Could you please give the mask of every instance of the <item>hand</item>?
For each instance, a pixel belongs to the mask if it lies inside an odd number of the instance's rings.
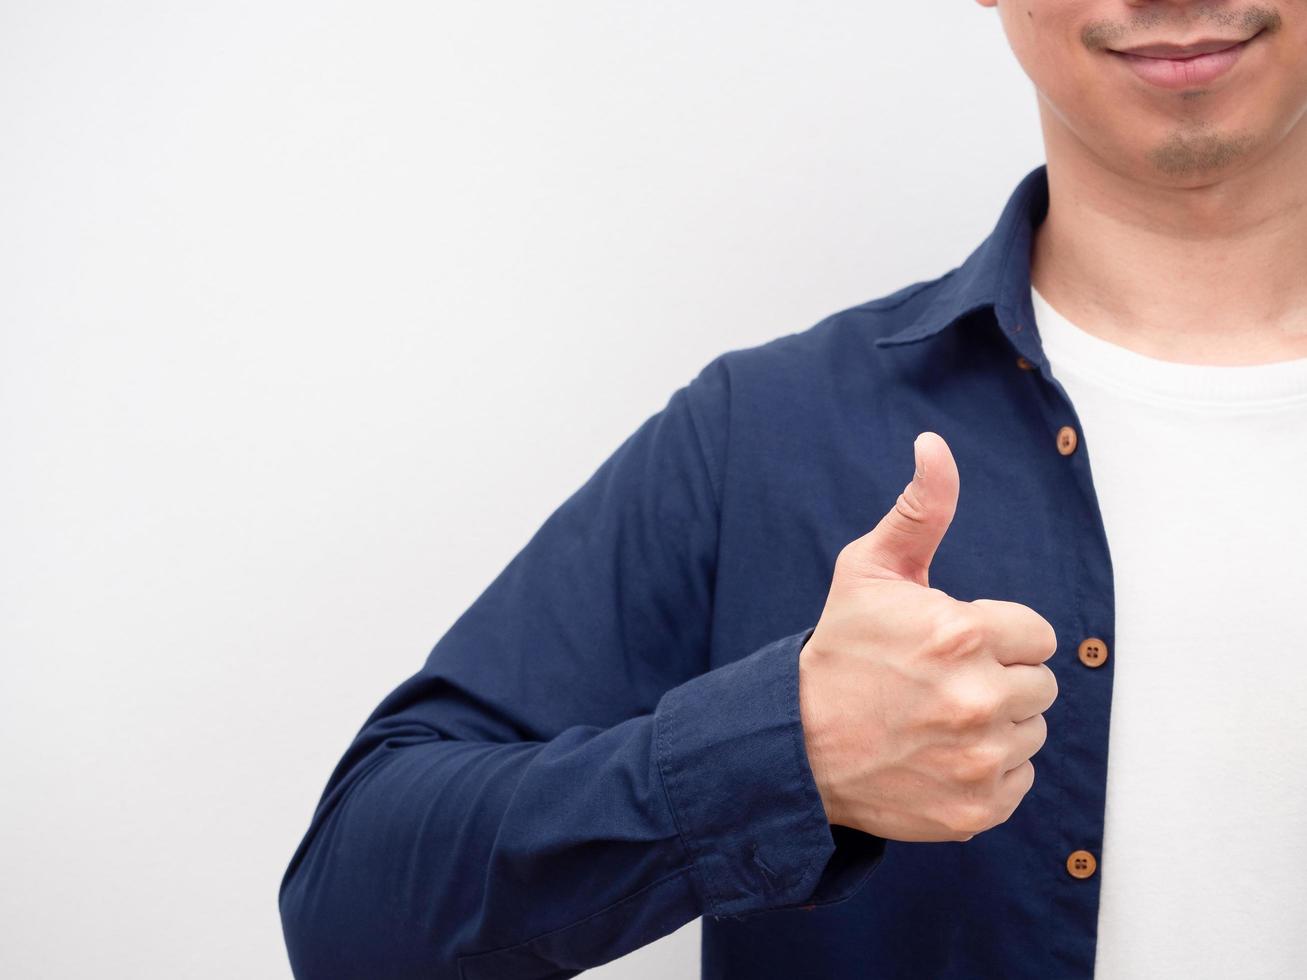
[[[1045,661],[1055,653],[1058,638],[1051,624],[1027,605],[995,599],[956,600],[928,584],[929,565],[956,512],[960,478],[950,449],[939,434],[923,431],[915,441],[916,471],[894,506],[871,531],[844,546],[836,561],[830,590],[818,624],[799,656],[800,705],[809,761],[830,822],[900,841],[964,841],[1007,820],[1033,785],[1034,768],[1030,758],[1042,748],[1048,734],[1043,714],[1057,698],[1057,681]]]

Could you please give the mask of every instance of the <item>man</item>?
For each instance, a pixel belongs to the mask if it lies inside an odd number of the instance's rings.
[[[1290,977],[1307,961],[1307,885],[1295,862],[1307,841],[1307,680],[1300,618],[1307,439],[1307,4],[1108,0],[979,0],[997,8],[1013,51],[1036,87],[1048,160],[1017,186],[992,233],[958,269],[834,315],[807,330],[716,358],[638,430],[570,497],[437,644],[424,667],[378,706],[337,768],[282,884],[281,909],[291,960],[299,977],[561,978],[622,955],[702,915],[704,977]]]

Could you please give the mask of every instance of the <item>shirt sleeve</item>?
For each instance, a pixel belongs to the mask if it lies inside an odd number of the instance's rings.
[[[279,906],[290,960],[296,977],[551,978],[573,976],[668,934],[699,915],[736,916],[843,901],[861,885],[884,856],[884,840],[827,822],[807,759],[798,707],[798,656],[812,629],[777,639],[725,667],[707,670],[720,513],[720,463],[728,434],[729,374],[719,357],[627,438],[542,526],[432,649],[423,667],[391,692],[367,719],[333,772],[281,883]]]

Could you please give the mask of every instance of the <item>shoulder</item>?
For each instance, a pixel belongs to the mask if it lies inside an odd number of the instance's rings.
[[[808,445],[827,437],[830,429],[850,425],[858,413],[892,396],[904,365],[891,348],[876,348],[875,339],[895,333],[914,320],[956,269],[933,279],[911,283],[893,292],[829,314],[809,327],[748,347],[729,350],[717,355],[672,397],[672,404],[685,409],[708,467],[719,490],[729,461],[733,456],[739,465],[756,468],[768,458],[787,455],[787,447]]]
[[[687,388],[697,413],[714,415],[788,397],[815,384],[838,387],[841,379],[873,377],[886,360],[886,352],[872,343],[878,338],[897,332],[918,316],[944,282],[955,273],[955,268],[933,279],[914,282],[892,292],[830,314],[810,326],[752,346],[724,351],[704,366]]]

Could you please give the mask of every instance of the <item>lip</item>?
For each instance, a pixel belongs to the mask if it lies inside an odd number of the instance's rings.
[[[1122,61],[1141,79],[1159,87],[1170,89],[1183,89],[1208,83],[1225,74],[1233,68],[1249,45],[1260,35],[1260,31],[1248,39],[1238,42],[1215,40],[1200,41],[1181,46],[1165,44],[1142,46],[1126,51],[1108,49],[1110,54]]]
[[[1125,53],[1156,58],[1181,59],[1224,50],[1245,42],[1251,38],[1234,39],[1236,38],[1214,39],[1202,39],[1183,45],[1160,43],[1136,46],[1131,48],[1113,49],[1118,53]]]

